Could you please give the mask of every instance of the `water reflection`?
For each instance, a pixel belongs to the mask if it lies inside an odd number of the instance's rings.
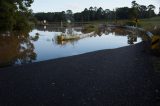
[[[62,27],[58,26],[60,27],[50,25],[46,26],[40,25],[41,26],[36,26],[36,29],[40,31],[44,31],[55,32],[61,32],[65,33],[67,29],[74,29],[74,30],[79,32],[80,30],[81,32],[82,27],[79,26],[75,27]]]
[[[142,37],[144,34],[142,32],[136,31],[125,30],[121,28],[116,28],[107,27],[103,28],[99,28],[98,30],[94,31],[95,34],[91,36],[88,37],[94,37],[98,36],[101,37],[102,35],[106,35],[106,36],[112,33],[113,35],[118,36],[127,36],[128,41],[127,39],[128,44],[133,44],[137,42],[137,38],[140,37]],[[75,36],[83,36],[83,33],[76,33],[77,31],[73,28],[66,28],[65,32],[63,32],[65,36],[68,36],[69,38],[70,35]],[[68,39],[70,40],[66,39],[68,40],[56,39],[58,38],[55,39],[57,44],[60,45],[64,45],[68,43],[74,44],[79,40],[81,39]],[[63,36],[61,33],[60,36],[62,35]]]
[[[84,53],[98,50],[116,48],[129,45],[134,44],[141,41],[140,35],[143,35],[140,33],[122,29],[120,28],[112,28],[108,27],[99,28],[98,30],[94,31],[94,34],[88,35],[87,34],[82,32],[82,27],[74,27],[76,28],[70,27],[66,28],[60,27],[56,28],[56,27],[49,26],[43,27],[45,26],[39,26],[31,32],[26,34],[19,33],[15,33],[11,35],[9,34],[4,35],[4,34],[0,36],[0,67],[18,64],[23,64],[52,59],[80,54]],[[65,36],[78,36],[85,36],[86,37],[82,37],[79,39],[59,40],[56,39],[57,35],[61,35],[59,34],[65,34]]]
[[[37,56],[35,52],[34,51],[34,46],[32,42],[33,41],[37,41],[38,39],[37,35],[35,38],[33,36],[31,40],[29,36],[30,35],[15,33],[15,34],[9,35],[4,34],[0,36],[0,52],[1,50],[0,55],[0,67],[5,66],[16,64],[21,64],[30,63],[34,60],[36,60],[36,56]]]
[[[141,34],[141,38],[143,34],[142,33],[138,31],[124,30],[121,28],[112,28],[114,29],[110,30],[113,34],[114,32],[116,36],[127,36],[128,40],[128,44],[133,44],[137,42],[137,38],[140,37]]]
[[[40,31],[44,31],[55,32],[65,32],[65,30],[66,28],[57,27],[51,26],[47,26],[39,25],[41,26],[37,26],[36,29]]]

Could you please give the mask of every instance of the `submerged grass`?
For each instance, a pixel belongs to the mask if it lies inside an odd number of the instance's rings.
[[[95,33],[98,29],[98,25],[94,24],[87,24],[89,25],[85,25],[82,30],[83,33],[89,33],[95,31]]]
[[[81,38],[78,37],[70,36],[66,38],[62,33],[61,35],[59,35],[55,36],[56,41],[55,39],[56,44],[63,45],[67,44],[68,43],[73,43],[79,40]]]
[[[68,35],[66,36],[62,34],[57,36],[57,40],[60,41],[70,40],[79,39],[80,37],[76,35]]]

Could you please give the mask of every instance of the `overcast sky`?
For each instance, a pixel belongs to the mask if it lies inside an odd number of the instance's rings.
[[[122,7],[126,6],[131,7],[131,4],[132,0],[34,0],[34,2],[31,7],[31,8],[33,11],[34,12],[56,12],[65,11],[69,9],[73,11],[74,12],[79,12],[83,10],[85,9],[83,8],[89,8],[91,6],[96,7],[94,6],[98,7],[102,7],[104,9],[111,9],[111,10],[117,7]],[[152,4],[156,6],[156,12],[160,11],[159,10],[160,4],[160,0],[137,0],[135,1],[139,4],[147,5]]]

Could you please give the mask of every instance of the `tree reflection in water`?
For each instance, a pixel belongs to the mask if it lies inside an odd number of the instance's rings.
[[[0,55],[0,67],[7,66],[15,64],[19,64],[30,63],[34,60],[36,60],[37,55],[36,54],[34,51],[34,46],[32,42],[33,40],[38,40],[38,38],[32,39],[34,38],[30,39],[29,34],[15,33],[10,35],[3,34],[3,36],[1,33],[0,38],[0,52],[1,50]],[[36,35],[35,37],[37,37]]]
[[[139,31],[123,30],[125,29],[119,28],[115,28],[111,31],[116,33],[114,34],[117,36],[127,36],[128,40],[128,44],[135,44],[133,43],[137,42],[137,38],[140,37],[139,35],[141,35],[142,38],[143,33]]]
[[[123,28],[110,27],[106,27],[104,28],[98,28],[98,30],[96,30],[94,35],[89,37],[95,37],[97,36],[101,37],[102,35],[106,35],[106,36],[112,33],[113,35],[118,36],[127,36],[128,40],[128,44],[135,44],[137,42],[137,38],[139,37],[142,38],[143,41],[145,37],[146,37],[144,33],[139,31],[135,31],[127,30]],[[62,41],[63,40],[57,40],[56,38],[56,44],[61,45],[65,45],[69,43],[73,44],[77,42],[77,41],[81,39],[74,39]],[[72,31],[74,31],[73,28]]]
[[[90,35],[86,35],[86,37],[82,37],[79,39],[83,39],[85,40],[73,39],[68,39],[63,41],[57,40],[56,39],[56,34],[60,34],[63,33],[67,36],[73,36],[78,35],[82,36],[87,33],[82,33],[82,28],[78,27],[74,28],[73,27],[65,28],[55,28],[48,27],[44,30],[46,30],[46,32],[37,30],[33,30],[32,33],[28,34],[20,33],[15,33],[11,35],[8,34],[4,35],[5,34],[0,35],[0,67],[9,66],[7,65],[23,64],[50,59],[52,59],[56,58],[57,54],[61,56],[66,56],[66,54],[61,53],[59,53],[66,50],[70,53],[67,54],[68,57],[69,55],[74,53],[72,52],[78,51],[78,53],[84,52],[83,53],[90,51],[103,49],[110,48],[111,48],[113,44],[113,48],[117,47],[121,47],[122,46],[136,43],[141,41],[140,38],[144,41],[144,38],[141,33],[123,29],[120,28],[108,27],[99,28],[98,31],[96,29],[94,34]],[[73,48],[74,45],[77,48]],[[53,42],[48,42],[48,41],[52,41]],[[93,42],[94,48],[92,45]],[[50,28],[50,30],[46,29]],[[93,38],[88,38],[91,37]],[[52,49],[54,48],[55,50]],[[43,51],[46,50],[45,52]],[[45,57],[40,57],[43,56]]]

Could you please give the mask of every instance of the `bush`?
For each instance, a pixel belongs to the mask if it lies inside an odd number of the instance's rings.
[[[132,21],[129,21],[125,23],[125,25],[132,26],[136,26],[136,22]],[[137,26],[140,27],[141,26],[140,23],[137,23]]]
[[[82,30],[83,33],[87,33],[91,32],[96,31],[97,27],[93,25],[88,25],[84,26],[84,28]]]
[[[160,36],[160,27],[158,28],[154,28],[150,29],[150,32],[154,34],[155,35],[156,35]]]

